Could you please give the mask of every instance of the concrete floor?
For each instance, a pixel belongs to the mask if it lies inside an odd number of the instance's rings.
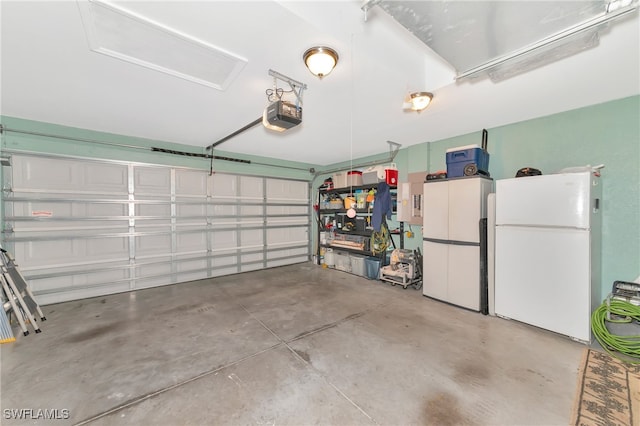
[[[570,420],[579,363],[585,346],[569,339],[519,323],[471,312],[423,297],[422,292],[373,281],[308,263],[43,307],[47,318],[41,334],[18,338],[15,343],[1,345],[1,424],[87,424],[202,425],[217,424],[296,425],[317,424],[350,425],[366,424],[399,425],[417,424],[450,425],[567,425]],[[20,421],[9,419],[7,409],[34,409],[69,410],[69,419],[50,421]]]

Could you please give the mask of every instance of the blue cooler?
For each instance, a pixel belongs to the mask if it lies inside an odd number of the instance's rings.
[[[488,174],[489,158],[488,152],[484,151],[477,145],[469,145],[461,147],[451,148],[446,151],[447,177],[450,178],[474,175],[484,172],[483,174]],[[476,173],[465,174],[465,167],[470,164],[475,166]],[[473,166],[468,167],[468,173],[474,170]]]

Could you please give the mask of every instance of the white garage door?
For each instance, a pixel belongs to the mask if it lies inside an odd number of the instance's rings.
[[[15,254],[17,263],[30,284],[39,303],[46,304],[187,281],[307,261],[310,255],[309,231],[310,221],[309,183],[304,181],[216,173],[212,176],[201,170],[20,154],[11,156],[11,166],[4,166],[4,221],[3,246]]]

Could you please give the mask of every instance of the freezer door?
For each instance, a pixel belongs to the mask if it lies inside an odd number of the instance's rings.
[[[496,226],[495,279],[495,314],[506,317],[572,337],[585,342],[590,341],[590,294],[591,290],[590,273],[590,232],[585,230],[554,228],[556,229]]]
[[[447,299],[448,273],[448,245],[443,243],[439,243],[423,241],[423,294],[436,299],[446,301]]]
[[[423,237],[428,238],[445,240],[449,240],[449,188],[448,181],[435,181],[424,184],[423,209]]]
[[[588,229],[590,225],[591,206],[593,202],[590,198],[591,186],[598,184],[598,178],[592,176],[591,172],[535,176],[500,180],[496,181],[496,225],[523,225],[569,227]]]

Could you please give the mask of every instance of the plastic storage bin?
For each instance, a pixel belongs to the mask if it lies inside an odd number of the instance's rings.
[[[348,252],[334,251],[335,270],[336,269],[347,272],[351,272],[351,261],[350,256]]]
[[[368,279],[372,279],[376,280],[379,279],[380,263],[380,259],[373,257],[367,257],[364,259],[365,267],[365,275]]]
[[[363,172],[362,177],[364,185],[376,184],[380,182],[385,181],[386,175],[384,166],[373,166],[368,168]]]
[[[350,257],[351,263],[351,273],[361,276],[366,276],[365,263],[365,256],[356,255],[351,253]]]
[[[475,164],[477,171],[488,172],[489,160],[489,154],[476,145],[470,145],[466,146],[448,149],[446,152],[447,176],[449,178],[465,176],[465,167],[469,164]]]
[[[347,183],[347,172],[339,172],[332,174],[333,187],[336,188],[344,188],[349,186]]]
[[[363,181],[362,172],[360,171],[354,171],[356,170],[347,172],[347,185],[345,186],[359,186],[363,185]]]

